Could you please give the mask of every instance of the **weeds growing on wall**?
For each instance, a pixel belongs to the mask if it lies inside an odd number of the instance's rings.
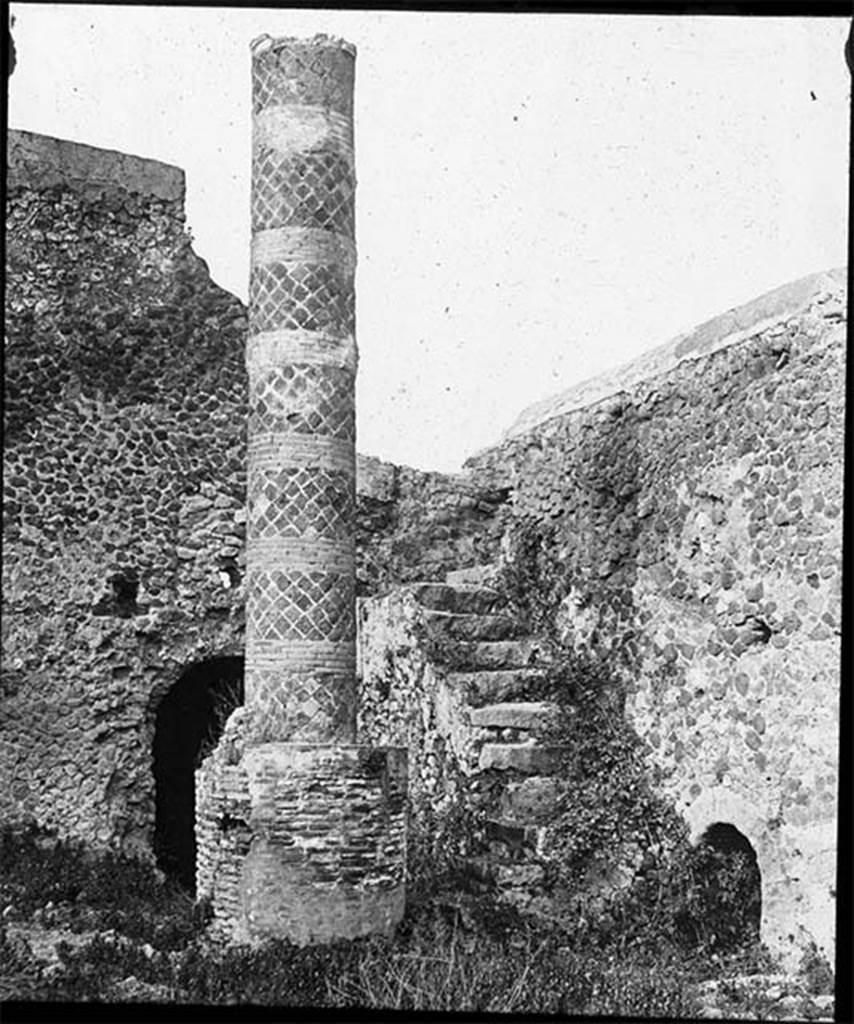
[[[598,600],[588,581],[571,580],[560,558],[555,531],[523,521],[511,538],[511,559],[503,570],[500,584],[514,612],[539,639],[548,659],[544,694],[560,706],[557,721],[545,741],[562,749],[560,774],[565,783],[561,802],[550,828],[546,856],[552,889],[570,916],[595,933],[597,943],[617,946],[670,944],[679,949],[723,956],[758,943],[759,876],[742,851],[689,846],[685,823],[657,790],[655,768],[648,759],[646,747],[622,714],[624,704],[621,679],[603,655],[580,650],[560,634],[560,604],[571,593],[584,604]]]
[[[209,721],[206,733],[201,739],[194,766],[197,769],[205,759],[214,751],[224,730],[226,723],[232,712],[243,704],[243,684],[242,679],[234,679],[228,678],[221,681],[217,687],[212,689],[213,699]]]
[[[523,519],[510,534],[509,559],[501,568],[497,586],[506,597],[515,616],[527,631],[542,638],[557,650],[562,648],[557,625],[557,613],[561,603],[569,594],[573,582],[563,565],[560,556],[556,529]]]
[[[803,979],[808,992],[815,995],[832,994],[834,990],[834,971],[827,959],[816,946],[814,942],[803,952],[799,966],[799,973]]]
[[[483,827],[483,816],[461,799],[449,801],[446,811],[436,811],[426,808],[418,821],[411,823],[407,838],[407,897],[418,901],[440,891],[463,893],[477,891],[481,886],[481,880],[472,868],[468,856],[473,838]]]

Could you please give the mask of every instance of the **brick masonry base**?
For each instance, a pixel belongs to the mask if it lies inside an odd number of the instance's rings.
[[[407,757],[404,748],[374,748],[352,744],[268,743],[241,750],[242,708],[230,720],[218,747],[196,772],[197,895],[212,900],[216,931],[235,941],[253,943],[280,937],[302,946],[376,933],[389,933],[403,916],[405,901],[406,814]]]

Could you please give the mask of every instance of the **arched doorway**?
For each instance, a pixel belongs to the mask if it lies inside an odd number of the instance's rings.
[[[751,946],[759,941],[762,905],[761,894],[761,875],[755,850],[748,839],[734,825],[724,822],[714,822],[703,832],[694,850],[693,875],[697,889],[698,909],[714,947],[724,951],[730,951]]]
[[[196,853],[194,829],[195,803],[194,772],[202,758],[213,749],[232,710],[243,702],[243,682],[244,662],[242,657],[220,657],[193,665],[186,670],[161,701],[156,714],[153,747],[153,765],[155,784],[155,822],[154,851],[159,867],[191,892],[195,891],[195,861]]]

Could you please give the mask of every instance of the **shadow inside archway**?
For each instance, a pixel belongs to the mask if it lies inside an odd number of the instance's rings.
[[[221,657],[190,666],[161,701],[156,714],[153,753],[156,810],[155,819],[154,852],[159,867],[191,892],[195,892],[195,770],[203,757],[213,749],[232,710],[243,702],[243,678],[244,662],[242,657]]]
[[[691,901],[690,921],[704,934],[694,936],[695,941],[701,939],[712,948],[724,952],[747,948],[760,940],[761,910],[761,875],[755,851],[748,839],[732,824],[717,821],[706,829],[692,853],[691,868],[694,883]]]

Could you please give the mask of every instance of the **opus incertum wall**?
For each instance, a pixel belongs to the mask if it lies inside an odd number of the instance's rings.
[[[249,332],[246,353],[249,388],[247,518],[245,706],[232,717],[217,751],[200,769],[197,780],[197,881],[200,894],[212,895],[216,917],[237,937],[252,940],[275,936],[306,943],[388,930],[402,917],[404,902],[406,756],[402,749],[361,747],[355,744],[355,484],[354,191],[352,112],[355,48],[320,35],[308,41],[262,37],[253,44],[253,113],[252,233]]]
[[[795,965],[812,942],[832,959],[834,950],[839,722],[847,271],[838,268],[792,282],[701,325],[635,362],[523,411],[503,442],[466,463],[473,478],[512,490],[514,516],[553,530],[563,569],[573,586],[563,619],[568,641],[602,655],[624,677],[627,718],[647,745],[663,791],[681,811],[695,840],[716,823],[733,826],[748,840],[756,854],[762,886],[761,940]]]
[[[134,853],[151,852],[155,829],[156,793],[152,746],[160,704],[189,667],[242,654],[246,392],[243,362],[246,322],[242,303],[212,282],[184,227],[184,171],[156,161],[12,129],[7,138],[4,377],[2,655],[0,662],[0,821],[32,821],[91,843]]]

